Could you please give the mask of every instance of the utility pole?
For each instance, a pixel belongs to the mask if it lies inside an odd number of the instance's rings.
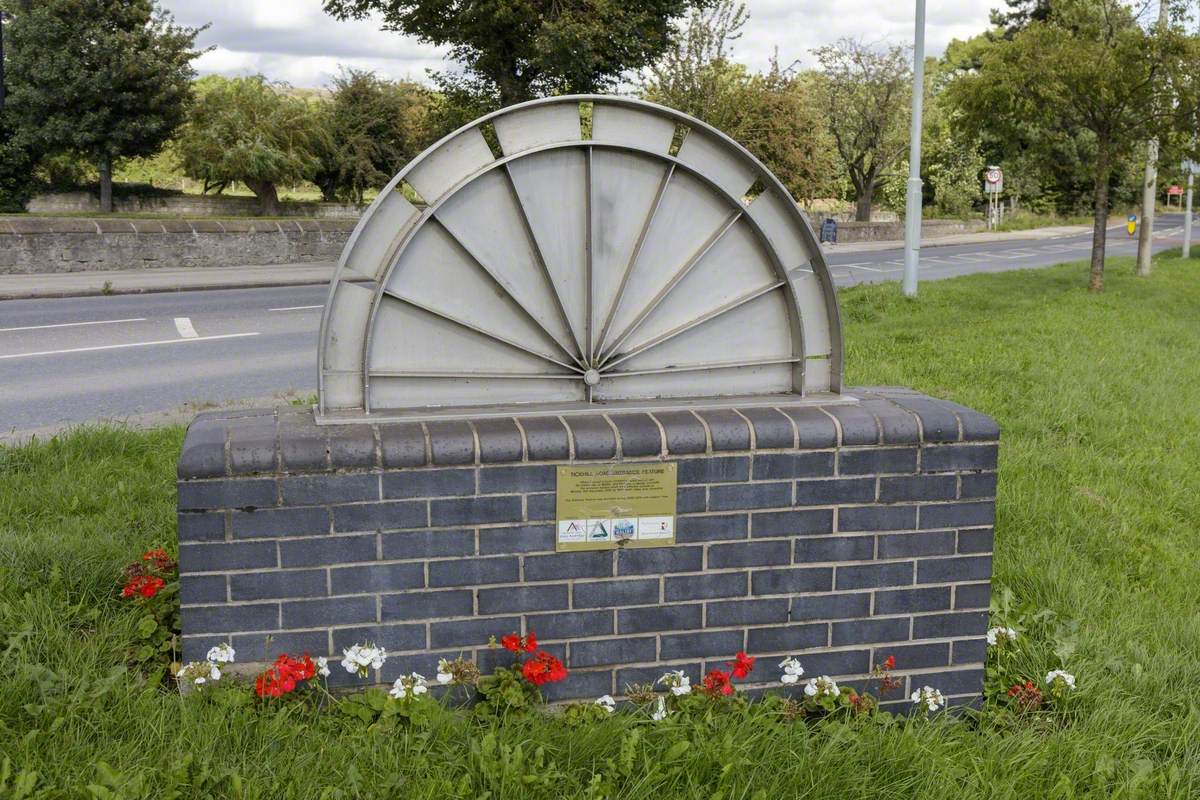
[[[3,34],[3,25],[5,17],[5,12],[0,9],[0,112],[3,111],[5,104],[5,82],[4,59]]]
[[[1182,250],[1182,255],[1184,259],[1190,258],[1191,246],[1192,224],[1193,190],[1194,176],[1189,164],[1186,186],[1185,219],[1184,224],[1184,232]]]
[[[1153,252],[1153,233],[1157,192],[1157,162],[1159,154],[1159,139],[1155,137],[1148,141],[1144,179],[1142,206],[1143,211],[1138,245],[1136,275],[1147,276],[1151,273],[1151,260]],[[1158,30],[1159,35],[1164,34],[1168,23],[1168,0],[1160,0],[1159,5]]]
[[[907,183],[906,208],[905,254],[902,289],[904,296],[913,297],[917,296],[919,257],[922,215],[922,183],[920,175],[924,74],[925,0],[916,0],[911,128],[910,135],[909,176]]]

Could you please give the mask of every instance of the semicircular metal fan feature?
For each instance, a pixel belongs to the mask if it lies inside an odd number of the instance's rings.
[[[321,322],[319,411],[326,415],[386,417],[390,412],[425,413],[517,404],[532,411],[686,398],[829,394],[841,391],[841,334],[833,285],[813,232],[782,184],[742,147],[704,123],[653,103],[606,96],[567,96],[512,106],[465,126],[429,148],[392,180],[365,213],[343,251]]]

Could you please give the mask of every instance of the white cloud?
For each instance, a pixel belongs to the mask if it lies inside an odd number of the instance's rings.
[[[323,12],[321,0],[160,0],[182,25],[211,24],[198,41],[203,46],[217,46],[197,60],[196,67],[203,74],[239,75],[257,73],[298,86],[311,87],[326,85],[341,65],[373,70],[387,77],[424,80],[426,69],[445,69],[444,50],[392,32],[381,31],[377,20],[339,22]],[[750,18],[743,37],[733,45],[733,57],[756,70],[765,68],[776,47],[784,65],[797,61],[806,66],[814,63],[810,50],[843,37],[903,44],[913,41],[913,2],[887,3],[868,0],[746,0]],[[939,55],[951,39],[968,37],[986,29],[989,9],[1001,0],[929,0],[926,37],[928,52]]]

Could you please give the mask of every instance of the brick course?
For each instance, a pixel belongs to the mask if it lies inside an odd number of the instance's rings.
[[[774,662],[787,654],[799,656],[808,672],[854,683],[891,652],[897,656],[899,673],[968,703],[980,690],[991,571],[998,429],[990,417],[900,388],[848,391],[859,403],[577,415],[391,424],[318,425],[301,409],[204,413],[190,427],[179,464],[179,522],[185,659],[199,658],[216,641],[230,641],[250,658],[262,658],[263,645],[333,656],[355,641],[374,640],[428,675],[441,655],[461,653],[487,661],[489,636],[533,629],[550,650],[565,656],[572,675],[549,694],[555,699],[588,698],[656,677],[667,667],[696,672],[704,659],[718,664],[742,648],[761,659],[763,685],[776,680]],[[677,545],[662,548],[554,553],[555,464],[674,461],[679,470]]]

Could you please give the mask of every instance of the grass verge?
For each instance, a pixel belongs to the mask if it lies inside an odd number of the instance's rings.
[[[1200,794],[1200,627],[1194,586],[1200,574],[1195,555],[1200,514],[1200,261],[1160,258],[1150,279],[1134,278],[1130,259],[1111,260],[1106,294],[1087,294],[1082,264],[924,283],[919,302],[905,300],[894,283],[842,292],[851,384],[903,384],[995,414],[1003,429],[995,577],[1038,613],[1066,621],[1061,638],[1033,642],[1031,659],[1057,649],[1080,684],[1066,721],[977,728],[962,724],[783,725],[752,709],[711,726],[666,722],[650,726],[622,717],[579,729],[549,718],[489,728],[452,713],[439,714],[428,729],[375,736],[345,718],[295,708],[278,713],[215,706],[149,689],[120,669],[135,621],[114,595],[118,567],[154,543],[174,547],[173,474],[182,430],[84,430],[46,443],[0,450],[0,721],[0,754],[12,764],[9,777],[0,770],[0,797],[24,780],[32,792],[54,797],[748,798],[1186,798]]]

